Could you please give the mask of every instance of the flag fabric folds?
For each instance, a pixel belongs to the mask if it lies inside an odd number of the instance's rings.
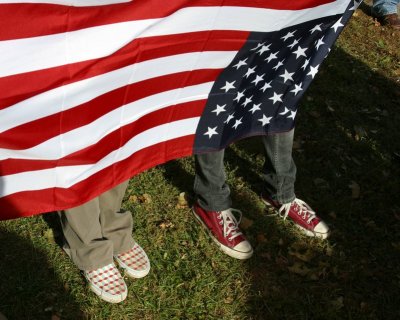
[[[15,218],[78,206],[138,173],[169,160],[197,153],[218,150],[243,137],[283,132],[293,128],[299,100],[317,73],[321,63],[360,2],[345,0],[306,0],[292,1],[270,0],[169,0],[86,0],[0,1],[0,219]]]

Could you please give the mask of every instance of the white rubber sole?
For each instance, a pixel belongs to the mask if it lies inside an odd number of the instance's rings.
[[[196,219],[203,227],[207,233],[212,239],[216,244],[221,251],[231,257],[237,259],[242,260],[249,259],[253,254],[253,250],[252,250],[248,252],[242,252],[234,250],[222,244],[216,239],[212,233],[204,223],[201,218],[197,215],[193,208],[192,212]]]
[[[101,289],[93,284],[86,278],[88,281],[90,290],[93,292],[103,300],[110,303],[119,303],[125,300],[127,296],[127,291],[128,291],[126,286],[125,284],[125,289],[124,293],[117,295],[113,295],[106,292]]]
[[[118,264],[123,270],[124,268],[124,274],[132,278],[142,278],[146,276],[150,271],[150,263],[146,253],[143,251],[148,263],[149,267],[149,268],[142,270],[135,270],[126,265],[124,262],[115,256],[114,257]]]

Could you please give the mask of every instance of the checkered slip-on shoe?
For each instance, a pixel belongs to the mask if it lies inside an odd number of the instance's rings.
[[[135,243],[133,247],[128,251],[114,256],[115,260],[118,262],[119,266],[125,270],[125,274],[133,278],[141,278],[145,276],[149,273],[150,269],[150,262],[147,255],[144,251],[139,244]]]
[[[84,277],[88,280],[90,289],[97,295],[102,299],[108,302],[113,303],[118,303],[124,300],[127,296],[128,289],[119,271],[114,264],[110,264],[96,270],[84,271]]]

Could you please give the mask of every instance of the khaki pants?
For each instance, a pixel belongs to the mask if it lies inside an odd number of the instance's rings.
[[[63,231],[66,242],[63,248],[80,270],[93,270],[104,266],[113,262],[113,255],[127,251],[134,245],[134,241],[132,237],[132,216],[129,211],[121,212],[121,205],[128,181],[123,183],[80,206],[59,212]]]

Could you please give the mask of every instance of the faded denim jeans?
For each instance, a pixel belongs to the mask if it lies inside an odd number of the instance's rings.
[[[378,16],[382,16],[390,14],[397,13],[397,6],[400,2],[400,0],[375,0],[373,1],[372,10],[373,14],[377,15]]]
[[[281,203],[287,203],[295,200],[294,186],[296,175],[296,167],[292,157],[292,153],[294,130],[289,131],[289,132],[271,135],[262,137],[265,155],[265,161],[262,174],[264,185],[264,190],[272,199]],[[232,204],[229,187],[226,183],[226,177],[224,167],[224,150],[203,154],[195,156],[196,173],[195,177],[194,188],[200,206],[206,210],[215,211],[221,211],[230,208]]]

